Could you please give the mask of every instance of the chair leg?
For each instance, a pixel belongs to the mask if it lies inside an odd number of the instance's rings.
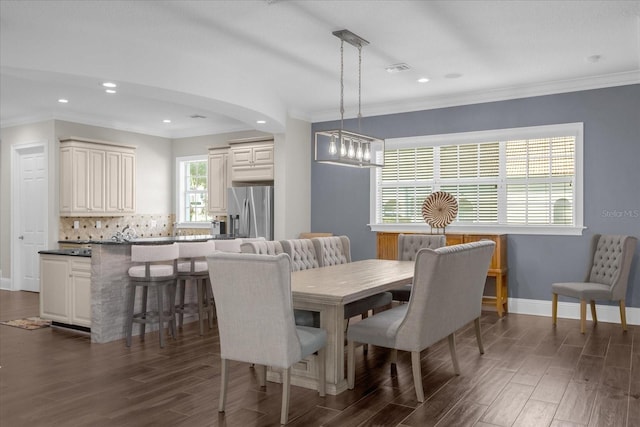
[[[326,394],[326,350],[324,347],[318,350],[318,355],[317,359],[318,363],[319,395],[323,398]]]
[[[129,294],[129,298],[127,312],[126,335],[126,346],[129,347],[131,346],[132,333],[133,323],[133,319],[135,304],[136,286],[132,284],[129,284],[129,288],[128,292]]]
[[[147,316],[148,293],[148,286],[143,286],[142,301],[142,305],[141,312],[143,317],[142,318],[146,320]],[[140,334],[141,340],[144,340],[145,335],[146,331],[146,323],[142,323],[141,326],[140,330]]]
[[[398,353],[397,349],[391,349],[391,353],[390,360],[391,364],[397,364]]]
[[[267,367],[266,365],[256,365],[258,376],[258,382],[260,387],[266,387],[266,383]]]
[[[168,285],[169,310],[169,326],[171,335],[173,339],[176,339],[177,333],[177,329],[175,317],[175,305],[176,283],[174,282]]]
[[[623,331],[627,331],[626,313],[625,302],[624,300],[620,300],[619,304],[620,308],[620,314]]]
[[[181,310],[179,311],[178,318],[178,325],[182,330],[183,325],[184,313],[185,301],[186,281],[184,280],[180,280],[180,286],[179,284],[180,292],[180,302],[179,306]]]
[[[580,305],[580,325],[581,333],[583,334],[585,333],[586,325],[586,300],[582,299],[581,298]]]
[[[475,330],[477,342],[480,354],[484,354],[484,350],[481,333],[481,329],[480,318],[476,318],[474,321],[475,326]]]
[[[213,292],[212,292],[210,280],[207,277],[204,282],[204,296],[207,303],[208,317],[208,321],[209,329],[213,328],[214,307],[213,298]]]
[[[225,410],[226,399],[228,383],[228,364],[226,359],[221,359],[221,382],[219,404],[219,412],[224,412]]]
[[[448,337],[448,341],[454,369],[454,373],[457,375],[460,375],[460,370],[456,352],[455,337],[454,333],[451,333]]]
[[[596,305],[594,300],[591,300],[590,303],[591,313],[594,325],[595,325],[598,323],[596,311]]]
[[[204,292],[203,284],[203,280],[195,279],[196,287],[197,299],[198,311],[199,333],[201,336],[204,335],[204,301],[203,290]]]
[[[283,371],[282,385],[283,391],[282,400],[281,421],[281,425],[287,424],[288,420],[289,405],[290,389],[290,377],[291,369],[290,367]]]
[[[552,295],[552,324],[555,325],[557,324],[557,312],[558,298],[558,294],[554,293]]]
[[[363,354],[366,356],[368,353],[368,344],[364,343],[366,344],[363,344]],[[362,318],[364,321],[364,319],[368,318],[368,311],[367,311],[363,313],[362,314]]]
[[[425,399],[424,398],[424,393],[422,384],[422,380],[420,358],[420,351],[411,351],[412,369],[414,384],[417,400],[422,403]]]
[[[164,297],[163,299],[164,288],[161,286],[156,286],[157,303],[158,317],[158,327],[159,335],[160,347],[163,348],[165,339],[164,334]]]
[[[347,346],[348,353],[347,360],[347,377],[348,389],[354,389],[355,377],[355,342],[349,339]]]

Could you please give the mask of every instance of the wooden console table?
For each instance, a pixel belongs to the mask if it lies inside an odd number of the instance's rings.
[[[494,305],[500,318],[508,311],[508,279],[507,248],[507,234],[480,234],[446,233],[446,237],[447,245],[451,245],[463,243],[468,243],[485,239],[494,241],[496,246],[487,275],[495,280],[495,296],[489,296],[487,295],[483,297],[483,304],[487,304]],[[397,259],[398,239],[398,234],[413,234],[411,233],[387,232],[377,232],[377,258],[382,259]]]

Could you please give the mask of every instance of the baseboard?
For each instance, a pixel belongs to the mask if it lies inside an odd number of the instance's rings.
[[[551,317],[552,307],[551,301],[543,300],[533,300],[527,299],[509,298],[508,307],[510,312],[520,314],[525,314]],[[615,323],[620,323],[620,313],[618,305],[602,305],[596,304],[596,308],[598,320],[602,322]],[[558,318],[579,319],[580,307],[580,303],[564,302],[558,302]],[[640,325],[640,308],[632,307],[626,307],[626,314],[627,324],[636,325]],[[589,308],[587,311],[587,320],[592,320]]]
[[[11,279],[7,278],[2,278],[0,275],[0,290],[7,290],[11,291],[15,289],[13,289]]]

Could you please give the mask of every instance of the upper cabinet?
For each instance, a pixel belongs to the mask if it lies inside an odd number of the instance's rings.
[[[60,215],[65,216],[116,216],[135,213],[135,147],[112,144],[107,142],[76,138],[68,138],[60,141]]]
[[[259,139],[252,139],[229,141],[230,146],[229,155],[229,163],[231,167],[231,180],[240,182],[255,181],[272,181],[274,178],[274,143],[273,139]]]
[[[208,154],[208,195],[209,213],[212,215],[226,215],[227,205],[227,188],[230,183],[230,169],[227,164],[229,148],[225,147],[223,148],[210,148]]]

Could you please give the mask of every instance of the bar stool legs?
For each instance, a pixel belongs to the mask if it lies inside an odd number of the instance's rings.
[[[171,336],[175,339],[176,335],[175,308],[175,284],[171,282],[158,283],[138,282],[132,281],[129,288],[126,330],[126,343],[127,347],[131,346],[133,323],[140,323],[140,340],[144,340],[147,323],[157,323],[158,327],[160,347],[164,349],[165,343],[165,324],[166,322]],[[148,289],[151,285],[155,289],[156,297],[156,306],[154,311],[147,311],[148,293]],[[135,314],[135,309],[136,291],[137,287],[142,287],[141,312]],[[168,311],[165,307],[165,293],[168,297]]]

